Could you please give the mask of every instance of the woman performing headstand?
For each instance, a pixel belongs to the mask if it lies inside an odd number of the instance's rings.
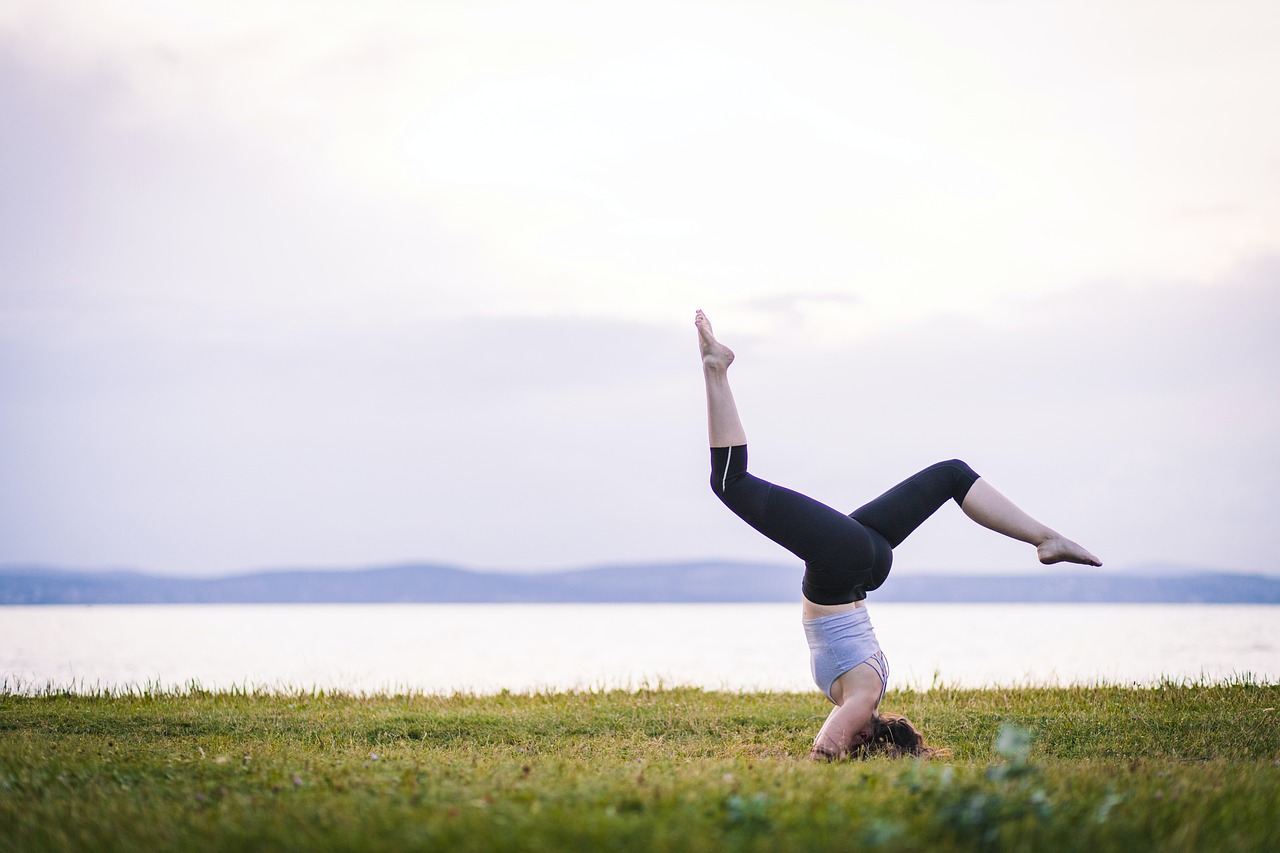
[[[992,530],[1035,546],[1041,563],[1071,562],[1100,567],[1101,562],[1084,548],[1030,517],[962,462],[954,459],[930,466],[848,515],[800,494],[760,479],[747,472],[746,437],[726,374],[735,354],[716,339],[709,321],[700,309],[696,316],[707,396],[712,489],[721,501],[748,524],[804,561],[803,622],[811,654],[811,670],[816,684],[835,706],[817,735],[809,758],[833,761],[856,751],[908,755],[932,754],[918,731],[902,716],[878,713],[890,668],[874,634],[864,602],[867,592],[881,587],[890,569],[893,549],[950,498],[955,500],[969,518]]]

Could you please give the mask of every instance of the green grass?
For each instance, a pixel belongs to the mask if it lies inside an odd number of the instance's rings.
[[[1280,686],[1243,681],[1224,685],[1168,684],[1143,690],[1110,686],[889,692],[883,707],[911,716],[932,742],[953,750],[952,759],[811,763],[803,759],[827,709],[817,694],[723,693],[684,689],[477,696],[298,694],[158,690],[98,695],[0,693],[0,850],[175,850],[179,849],[450,850],[911,850],[1280,851]]]

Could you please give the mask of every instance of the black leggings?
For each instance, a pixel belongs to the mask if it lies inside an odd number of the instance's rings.
[[[761,533],[805,561],[806,569],[802,585],[804,596],[817,604],[839,604],[864,599],[867,591],[880,587],[890,571],[893,549],[950,498],[960,504],[979,475],[959,459],[940,462],[924,469],[848,515],[796,492],[770,483],[747,473],[747,445],[711,449],[713,491],[732,511]]]

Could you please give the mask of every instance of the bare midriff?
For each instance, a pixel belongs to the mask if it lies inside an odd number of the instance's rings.
[[[865,607],[865,601],[861,600],[839,604],[818,604],[803,597],[802,618],[807,621],[858,608]]]

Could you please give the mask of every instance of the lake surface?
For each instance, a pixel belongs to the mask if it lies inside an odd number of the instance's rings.
[[[344,604],[340,605],[165,605],[0,607],[0,677],[10,689],[170,687],[338,688],[353,691],[410,690],[436,693],[690,685],[712,689],[813,691],[798,604]],[[1249,673],[1261,681],[1280,682],[1280,605],[872,604],[870,614],[892,669],[890,686],[926,688],[935,681],[964,687],[998,684],[1153,683],[1164,677],[1218,681]]]

